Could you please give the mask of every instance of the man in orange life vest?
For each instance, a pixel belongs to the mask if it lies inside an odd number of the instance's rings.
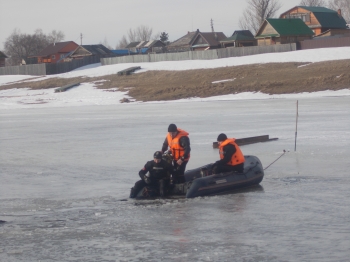
[[[185,181],[183,176],[188,162],[189,161],[191,148],[190,147],[189,133],[185,131],[180,129],[174,124],[170,124],[168,128],[168,133],[163,144],[161,152],[165,152],[169,147],[173,157],[173,161],[174,169],[176,170],[174,179],[176,183],[180,183]]]
[[[213,174],[217,174],[225,172],[230,172],[235,171],[241,173],[243,173],[245,159],[239,147],[235,142],[235,138],[227,138],[226,134],[221,133],[217,139],[219,146],[220,160],[215,162],[212,168]]]

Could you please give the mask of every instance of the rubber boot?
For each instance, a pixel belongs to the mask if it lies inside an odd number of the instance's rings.
[[[162,179],[160,180],[159,181],[159,191],[160,197],[164,197],[165,195],[165,193],[164,188],[165,190],[164,185],[164,180]]]

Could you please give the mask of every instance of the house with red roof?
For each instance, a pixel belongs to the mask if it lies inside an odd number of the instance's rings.
[[[53,43],[48,46],[35,56],[33,57],[37,58],[37,63],[57,63],[58,61],[63,62],[64,58],[74,51],[79,47],[79,45],[73,41],[66,41],[68,42],[63,42]]]

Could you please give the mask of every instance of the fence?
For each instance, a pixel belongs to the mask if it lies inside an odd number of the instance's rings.
[[[45,64],[35,64],[31,65],[13,66],[4,67],[0,67],[0,75],[46,75],[46,69]]]
[[[119,57],[107,58],[101,58],[101,65],[107,65],[123,63],[133,63],[152,62],[169,61],[192,60],[207,60],[223,58],[244,56],[251,55],[266,53],[296,51],[296,44],[294,43],[289,44],[266,46],[240,47],[232,47],[220,49],[201,51],[191,51],[176,53],[149,54],[143,55],[136,55]]]
[[[74,60],[70,62],[57,63],[53,64],[35,64],[18,66],[0,67],[0,75],[45,75],[58,74],[68,72],[80,67],[91,64],[96,63],[100,63],[100,57],[91,56],[80,59]]]
[[[100,63],[100,57],[96,56],[87,56],[89,57],[85,57],[82,59],[77,59],[73,60],[70,62],[66,62],[51,64],[46,64],[46,73],[47,75],[58,74],[68,72],[80,67],[91,64],[96,63]]]
[[[245,56],[266,53],[296,51],[296,43],[277,45],[265,46],[241,47],[232,47],[220,49],[201,51],[191,51],[176,53],[166,53],[156,54],[136,55],[106,58],[100,58],[95,56],[91,56],[69,62],[50,64],[37,64],[6,67],[0,68],[0,75],[47,75],[58,74],[68,72],[80,67],[91,64],[101,62],[102,65],[107,65],[123,63],[135,63],[150,62],[169,61],[192,60],[207,60],[223,58]]]
[[[317,39],[301,41],[299,44],[300,46],[297,48],[301,50],[310,49],[322,48],[337,47],[341,47],[350,46],[350,37],[332,37],[334,38]]]

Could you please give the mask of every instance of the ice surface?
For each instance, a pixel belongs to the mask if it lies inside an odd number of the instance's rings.
[[[1,245],[0,261],[205,261],[264,261],[346,261],[349,255],[350,229],[349,157],[350,153],[350,96],[334,97],[299,97],[299,113],[297,151],[294,151],[296,99],[270,99],[151,104],[147,103],[92,106],[35,108],[0,110],[0,178],[0,220],[8,221],[0,226]],[[242,146],[242,151],[259,157],[265,168],[287,150],[286,154],[266,170],[261,186],[239,191],[234,194],[185,200],[119,201],[128,197],[129,189],[138,178],[137,173],[161,146],[168,126],[172,121],[190,133],[192,151],[188,169],[218,160],[218,151],[212,148],[212,143],[220,132],[238,138],[269,134],[271,138],[278,137],[278,141]]]
[[[128,95],[122,92],[108,92],[94,88],[94,83],[87,83],[63,93],[54,93],[54,89],[37,90],[15,89],[0,91],[0,220],[7,222],[0,224],[0,261],[265,261],[347,261],[350,253],[350,180],[348,175],[350,148],[350,90],[283,95],[270,95],[259,93],[246,93],[202,99],[195,98],[166,102],[120,104],[119,100]],[[265,176],[260,186],[241,190],[229,195],[173,200],[162,199],[145,201],[127,200],[129,190],[138,179],[137,173],[161,146],[171,121],[190,133],[192,151],[188,169],[218,160],[218,151],[212,148],[212,143],[220,132],[238,138],[269,134],[271,138],[278,137],[278,141],[242,146],[243,154],[258,156],[266,168],[283,154],[283,149],[288,152],[265,171]],[[268,62],[314,62],[350,58],[350,49],[349,47],[301,51],[216,60],[149,63],[142,63],[143,70],[183,70]],[[127,64],[100,66],[96,64],[64,74],[58,77],[95,76],[110,74],[131,66]],[[34,76],[0,76],[0,85],[32,78]],[[299,115],[296,153],[294,150],[297,100],[299,100]]]

